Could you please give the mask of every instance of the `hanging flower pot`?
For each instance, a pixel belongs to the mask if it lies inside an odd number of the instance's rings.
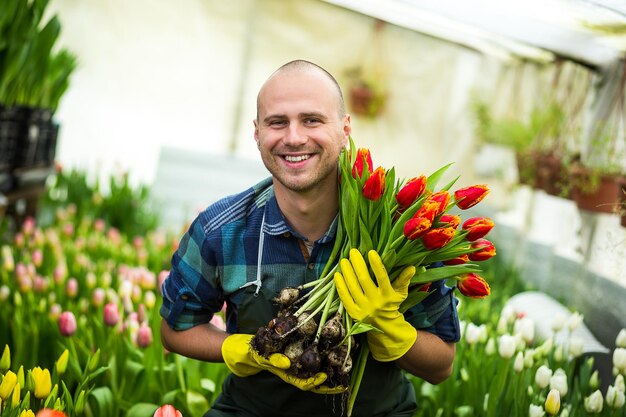
[[[614,174],[604,174],[597,172],[581,164],[576,164],[570,169],[571,187],[571,197],[577,204],[580,209],[593,212],[610,213],[614,213],[619,201],[620,188],[618,182],[618,176]]]
[[[381,113],[384,108],[386,94],[377,90],[365,82],[359,82],[351,86],[349,91],[350,95],[350,100],[351,112],[360,116],[371,117],[375,117]]]

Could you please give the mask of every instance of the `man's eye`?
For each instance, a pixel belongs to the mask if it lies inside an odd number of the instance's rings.
[[[309,119],[305,119],[305,123],[308,125],[321,123],[321,120],[316,118],[307,118]]]
[[[269,126],[276,127],[281,127],[286,125],[286,121],[279,120],[269,121]]]

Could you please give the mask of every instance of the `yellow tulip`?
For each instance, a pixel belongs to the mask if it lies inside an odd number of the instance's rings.
[[[33,411],[29,409],[27,410],[23,410],[19,415],[19,417],[35,417],[35,415]]]
[[[10,350],[8,344],[6,344],[2,355],[0,358],[0,372],[4,372],[8,370],[9,370],[11,362]]]
[[[62,375],[66,371],[68,363],[69,357],[69,353],[68,349],[65,349],[58,359],[56,363],[56,369],[58,376]]]
[[[549,391],[544,406],[546,412],[550,415],[557,415],[560,409],[560,395],[557,389],[554,388]]]
[[[0,396],[3,400],[7,400],[11,394],[17,382],[17,377],[15,373],[9,370],[2,379],[0,386]]]
[[[19,406],[21,395],[21,387],[19,383],[17,383],[14,388],[13,391],[12,400],[12,404],[13,408],[15,408]]]
[[[42,370],[40,367],[34,367],[31,371],[33,378],[35,387],[34,392],[35,397],[39,399],[45,398],[49,395],[52,388],[51,378],[49,370],[46,368]]]

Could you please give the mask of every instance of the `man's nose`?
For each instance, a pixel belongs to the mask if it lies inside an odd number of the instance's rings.
[[[284,144],[291,146],[298,146],[304,144],[307,140],[306,135],[302,128],[298,123],[290,123],[284,138]]]

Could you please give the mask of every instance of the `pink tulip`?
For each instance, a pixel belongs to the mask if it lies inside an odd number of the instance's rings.
[[[172,405],[166,404],[157,409],[154,414],[153,417],[183,417],[181,412],[175,409]]]
[[[77,324],[76,319],[73,313],[69,311],[65,311],[59,316],[58,323],[59,329],[62,336],[69,337],[75,333],[77,328]]]
[[[104,307],[104,323],[108,326],[112,327],[118,324],[120,319],[120,315],[119,310],[117,304],[113,303],[107,303]]]
[[[136,340],[137,344],[140,348],[146,348],[151,345],[153,340],[153,336],[152,331],[149,325],[143,322],[140,326],[137,332]]]
[[[69,279],[68,280],[66,284],[66,292],[67,296],[71,298],[75,298],[78,294],[78,282],[75,277],[74,279],[73,277]]]

